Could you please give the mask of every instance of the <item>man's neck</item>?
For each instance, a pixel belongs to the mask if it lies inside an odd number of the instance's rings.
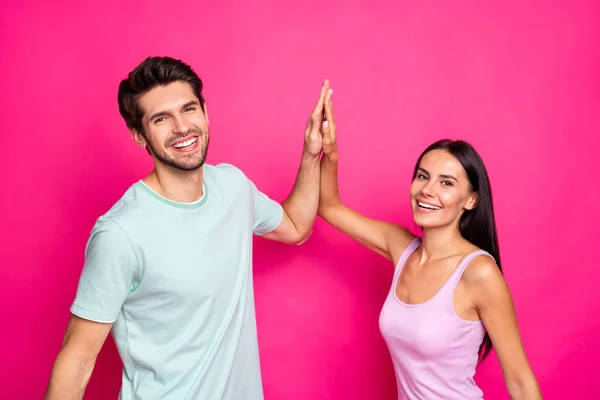
[[[183,203],[191,203],[199,200],[203,195],[203,167],[197,169],[192,171],[186,171],[178,170],[169,166],[156,166],[154,170],[143,180],[150,188],[162,196],[172,201]]]

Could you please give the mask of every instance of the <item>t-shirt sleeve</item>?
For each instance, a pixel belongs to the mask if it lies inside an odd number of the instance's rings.
[[[116,321],[123,304],[131,291],[135,287],[137,276],[137,261],[131,244],[126,234],[118,223],[110,219],[100,219],[96,222],[86,246],[84,267],[78,285],[75,299],[71,307],[71,312],[82,318],[98,322],[111,323]]]
[[[277,228],[281,222],[283,215],[283,208],[279,203],[271,199],[265,194],[258,190],[254,183],[248,179],[251,189],[251,201],[253,201],[253,234],[260,236],[270,232]]]
[[[252,208],[252,230],[254,235],[260,236],[269,233],[279,226],[282,220],[283,214],[283,208],[278,202],[271,199],[264,193],[257,189],[256,185],[237,167],[231,164],[225,163],[221,163],[216,166],[220,169],[227,171],[236,175],[237,183],[241,184],[245,188],[250,188],[250,205]]]

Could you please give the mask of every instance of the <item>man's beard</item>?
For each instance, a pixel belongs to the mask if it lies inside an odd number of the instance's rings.
[[[205,162],[209,141],[209,132],[205,132],[197,129],[191,129],[185,134],[177,135],[170,138],[163,148],[161,148],[159,152],[158,149],[148,141],[147,144],[151,152],[156,158],[160,162],[173,168],[184,171],[192,171],[201,168]],[[165,148],[169,148],[172,143],[191,134],[197,135],[197,141],[198,149],[189,154],[182,154],[176,158],[169,155]]]

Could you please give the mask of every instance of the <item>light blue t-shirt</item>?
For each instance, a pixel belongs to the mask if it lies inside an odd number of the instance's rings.
[[[83,318],[101,322],[114,322],[112,334],[123,362],[122,383],[119,399],[168,400],[263,399],[253,294],[252,267],[252,235],[262,235],[275,229],[283,218],[280,204],[268,198],[237,168],[229,164],[205,165],[203,195],[196,203],[177,203],[160,196],[141,181],[135,182],[108,212],[97,220],[88,241],[84,266],[71,312]]]

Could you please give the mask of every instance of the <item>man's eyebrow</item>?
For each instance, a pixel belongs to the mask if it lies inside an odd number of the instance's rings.
[[[160,111],[160,112],[155,113],[150,116],[148,120],[151,121],[155,119],[163,116],[168,115],[168,112],[164,111]]]
[[[155,119],[170,114],[166,111],[161,111],[151,115],[148,120],[151,121]],[[187,102],[181,106],[181,109],[184,109],[190,106],[195,105],[199,105],[199,102],[195,100],[192,100]]]
[[[188,102],[181,106],[183,107],[180,108],[184,109],[192,105],[199,105],[199,102],[195,100],[192,100]]]

